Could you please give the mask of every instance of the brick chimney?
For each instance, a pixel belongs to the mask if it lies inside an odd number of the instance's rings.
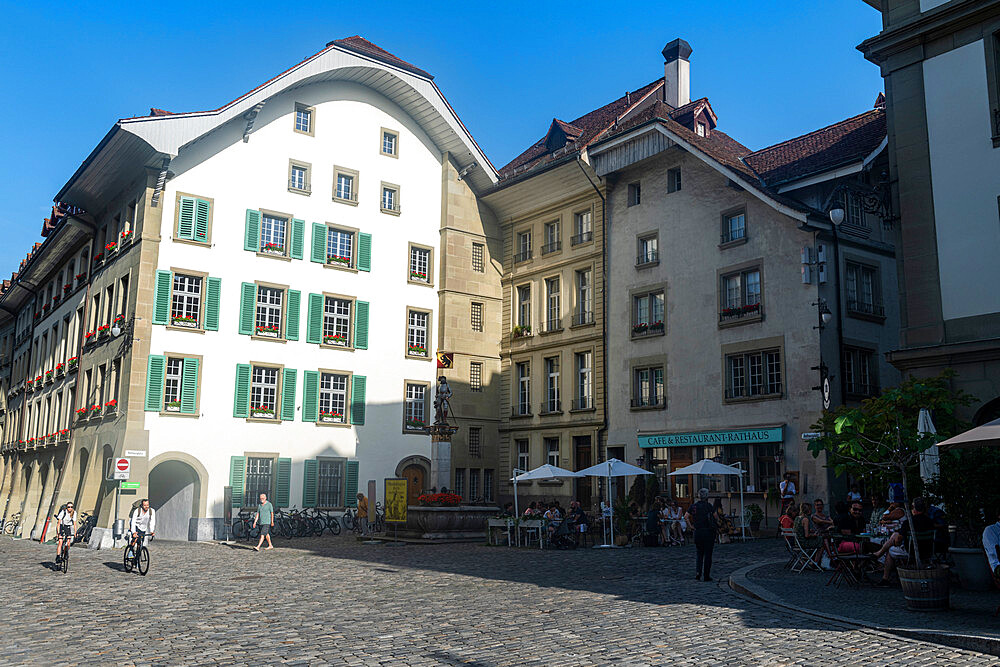
[[[662,52],[664,59],[664,102],[674,107],[680,107],[690,102],[690,67],[688,59],[693,50],[685,40],[678,38],[666,45]]]

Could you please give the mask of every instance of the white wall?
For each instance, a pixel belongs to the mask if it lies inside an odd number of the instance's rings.
[[[359,488],[366,489],[366,480],[394,476],[397,463],[410,455],[430,456],[430,437],[402,433],[404,378],[434,383],[434,362],[404,359],[406,305],[433,310],[429,346],[432,351],[438,322],[436,289],[408,283],[408,241],[434,247],[434,267],[439,266],[438,244],[441,209],[441,156],[417,125],[391,102],[363,86],[331,81],[300,88],[267,100],[248,143],[242,143],[243,122],[234,122],[183,150],[170,167],[177,175],[168,182],[163,198],[163,225],[159,269],[196,269],[222,278],[220,331],[201,334],[153,326],[152,353],[203,354],[199,419],[145,412],[150,438],[150,458],[169,451],[185,452],[201,460],[208,472],[208,515],[220,516],[223,487],[228,484],[230,456],[251,452],[275,452],[292,459],[290,504],[302,506],[303,460],[322,455],[360,459]],[[250,423],[233,415],[235,365],[252,361],[278,363],[297,370],[296,421],[277,424]],[[301,421],[303,370],[341,369],[367,376],[367,413],[365,426],[343,428],[323,427]],[[241,283],[256,280],[283,284],[302,292],[300,340],[283,343],[256,340],[237,334]],[[306,342],[307,293],[324,291],[348,295],[370,302],[369,350],[327,350]],[[306,221],[305,259],[288,261],[260,257],[244,250],[245,209],[264,208],[289,213]],[[352,273],[329,269],[309,260],[312,222],[339,223],[372,234],[372,272]],[[211,249],[171,241],[177,191],[215,198]],[[334,164],[360,171],[358,207],[331,201]],[[311,163],[311,196],[287,192],[288,158]],[[314,138],[293,132],[294,102],[316,106]],[[401,216],[386,215],[378,210],[382,180],[400,185]],[[381,127],[400,131],[398,160],[379,154]]]
[[[1000,244],[1000,217],[997,198],[1000,193],[1000,150],[992,146],[984,45],[980,40],[927,60],[923,64],[935,220],[938,248],[943,318],[949,319],[1000,312],[1000,292],[991,288],[1000,281],[1000,265],[995,257]]]

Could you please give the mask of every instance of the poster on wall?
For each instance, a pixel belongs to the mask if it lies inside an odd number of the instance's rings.
[[[385,519],[387,523],[405,523],[407,519],[407,480],[404,478],[385,478],[384,482],[385,514]]]

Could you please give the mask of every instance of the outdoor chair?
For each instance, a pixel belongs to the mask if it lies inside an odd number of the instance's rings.
[[[749,509],[744,509],[742,514],[734,516],[733,526],[734,532],[731,538],[734,540],[739,540],[743,541],[756,539],[752,534],[750,523],[750,519],[751,513]]]
[[[797,551],[801,556],[799,562],[791,568],[793,572],[800,573],[808,569],[810,569],[822,572],[822,568],[814,559],[820,547],[810,549],[806,549],[799,540],[797,535],[793,529],[791,533]]]
[[[789,557],[784,566],[785,569],[794,569],[799,563],[801,559],[801,555],[796,546],[794,531],[791,529],[780,528],[780,536],[784,543]]]

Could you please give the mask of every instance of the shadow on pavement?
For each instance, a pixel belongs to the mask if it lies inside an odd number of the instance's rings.
[[[105,562],[103,563],[107,568],[121,572],[127,572],[123,564],[119,562]]]

